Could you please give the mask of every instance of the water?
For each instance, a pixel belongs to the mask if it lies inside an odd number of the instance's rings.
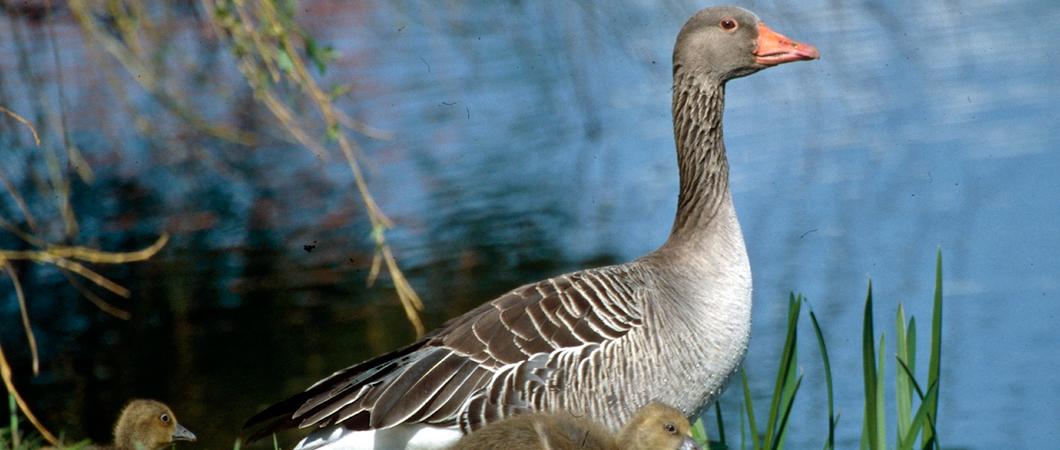
[[[1060,353],[1055,351],[1059,263],[1058,131],[1060,69],[1050,48],[1060,37],[1060,8],[1050,1],[950,2],[813,2],[746,5],[781,33],[819,47],[822,60],[778,67],[729,84],[725,126],[735,199],[747,241],[755,282],[754,329],[747,365],[757,392],[769,391],[791,289],[808,295],[829,339],[840,412],[840,448],[855,448],[860,430],[860,323],[866,281],[873,280],[879,330],[888,330],[899,301],[927,333],[935,248],[943,249],[946,293],[940,432],[947,448],[1047,448],[1060,437],[1060,421],[1052,406],[1060,397]],[[96,183],[74,185],[82,242],[125,251],[148,245],[161,229],[174,234],[168,248],[152,263],[99,270],[133,290],[132,300],[112,300],[134,314],[129,322],[106,316],[78,295],[53,268],[20,265],[43,358],[43,374],[31,380],[13,292],[4,284],[0,335],[24,392],[47,423],[74,436],[105,440],[112,414],[132,395],[167,400],[207,448],[228,448],[242,419],[334,370],[407,342],[413,337],[386,284],[364,287],[371,251],[368,229],[343,163],[321,160],[274,137],[282,134],[252,99],[226,53],[195,33],[194,18],[176,13],[167,55],[169,87],[204,117],[265,136],[253,149],[220,142],[186,126],[118,70],[118,83],[109,83],[96,52],[86,50],[68,13],[55,16],[71,134],[96,171]],[[672,219],[677,187],[670,118],[670,54],[677,29],[701,4],[684,1],[587,5],[547,2],[477,5],[365,2],[356,7],[306,1],[300,18],[321,42],[333,44],[343,55],[323,76],[324,84],[352,84],[339,104],[353,117],[394,134],[390,140],[362,139],[373,192],[397,225],[390,235],[399,258],[427,305],[426,320],[431,327],[519,284],[567,270],[634,258],[663,242]],[[45,28],[6,19],[0,22],[0,103],[40,124],[48,145],[56,145],[56,75]],[[818,448],[826,433],[823,384],[809,328],[803,328],[802,368],[806,376],[789,438],[792,448]],[[32,161],[23,129],[5,123],[0,153],[4,174],[23,187]],[[5,221],[20,217],[6,196],[0,212]],[[47,199],[30,199],[39,216],[48,217]],[[730,389],[723,402],[734,408],[739,397]],[[16,245],[11,235],[0,234],[4,249]],[[116,97],[122,86],[133,109]]]

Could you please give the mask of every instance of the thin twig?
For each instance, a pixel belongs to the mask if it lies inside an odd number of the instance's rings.
[[[61,258],[54,258],[45,252],[41,252],[43,256],[41,261],[48,262],[77,274],[103,288],[111,292],[124,298],[130,298],[131,292],[126,288],[96,272],[77,262]]]
[[[130,320],[131,314],[127,311],[114,306],[109,303],[101,297],[90,290],[85,286],[70,272],[63,270],[62,273],[69,283],[73,286],[88,300],[105,313],[122,320]]]
[[[0,182],[13,198],[24,217],[31,230],[37,232],[37,227],[36,222],[27,204],[16,188],[0,170]],[[32,123],[20,115],[0,105],[0,110],[25,126],[31,133],[36,147],[40,147],[41,142],[38,134]]]
[[[0,106],[0,111],[1,111],[7,114],[17,121],[21,123],[28,128],[31,133],[35,143],[35,145],[39,147],[41,143],[39,136],[36,130],[30,122],[26,119],[20,115],[12,111],[1,105]]]
[[[0,228],[4,229],[30,245],[40,248],[46,246],[45,242],[34,235],[26,232],[20,229],[16,226],[0,218]]]
[[[273,82],[276,83],[281,80],[281,75],[279,70],[270,54],[266,49],[266,45],[260,33],[255,33],[252,20],[243,2],[234,2],[233,5],[239,16],[243,30],[250,39],[257,51],[263,64],[270,75]]]
[[[3,184],[5,190],[11,195],[26,221],[32,231],[37,232],[37,227],[36,222],[26,202],[15,187],[0,170],[0,184]]]
[[[0,256],[12,260],[28,260],[50,262],[56,258],[67,259],[72,259],[99,264],[120,264],[144,261],[152,257],[165,246],[169,238],[168,234],[163,233],[154,243],[143,249],[131,252],[109,252],[78,246],[55,246],[40,250],[15,251],[11,250],[0,250]]]
[[[393,133],[389,131],[377,128],[354,119],[350,117],[344,112],[340,110],[336,110],[336,117],[341,124],[346,127],[370,138],[383,141],[388,141],[393,139]]]
[[[71,138],[69,131],[67,112],[67,103],[64,86],[64,75],[54,23],[54,17],[51,0],[45,0],[47,32],[52,53],[56,79],[55,82],[59,106],[58,110],[62,136],[68,159],[68,164],[72,166],[82,180],[88,183],[94,180],[94,174],[81,152]],[[64,200],[69,204],[69,197]],[[72,206],[67,206],[72,212]]]
[[[26,335],[31,354],[32,364],[32,369],[35,376],[39,374],[39,356],[37,343],[31,327],[25,296],[16,272],[10,262],[0,257],[0,266],[2,266],[11,280],[15,290],[20,310],[21,321]]]
[[[42,263],[49,263],[61,268],[77,274],[84,278],[109,291],[124,298],[128,298],[131,294],[129,290],[78,262],[73,260],[58,256],[47,251],[14,251],[0,250],[0,259],[13,260],[27,260]]]
[[[7,390],[14,397],[17,404],[22,412],[47,441],[51,444],[57,446],[59,445],[59,441],[53,434],[49,432],[30,410],[27,403],[22,398],[15,387],[13,380],[11,368],[3,351],[2,345],[0,345],[0,377],[2,377]]]
[[[46,146],[44,150],[52,190],[63,220],[65,236],[71,239],[79,233],[79,225],[71,203],[71,197],[70,184],[65,175],[66,171],[62,166],[58,153],[52,146]],[[62,137],[68,163],[73,161],[72,155],[80,153],[74,149],[69,137],[65,114],[65,95],[61,67],[61,62],[51,14],[51,0],[46,0],[45,3],[48,27],[47,26],[50,47],[56,72],[56,86],[58,95],[60,123]]]

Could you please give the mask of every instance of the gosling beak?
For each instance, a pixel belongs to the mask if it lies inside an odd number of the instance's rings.
[[[189,441],[193,442],[197,439],[194,433],[189,430],[180,424],[176,424],[175,430],[172,436],[172,441]]]
[[[703,450],[691,437],[685,437],[682,441],[680,445],[677,450]]]
[[[798,42],[788,38],[774,31],[760,21],[758,25],[758,32],[757,45],[754,54],[756,58],[756,63],[765,66],[772,66],[794,61],[819,59],[820,55],[817,49],[811,45]]]

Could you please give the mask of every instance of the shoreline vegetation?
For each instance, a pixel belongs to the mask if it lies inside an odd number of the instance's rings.
[[[887,351],[887,332],[876,333],[871,279],[865,297],[861,338],[862,350],[862,391],[864,396],[860,450],[882,450],[893,448],[900,450],[922,450],[941,449],[937,429],[939,405],[943,294],[942,277],[942,253],[940,248],[936,253],[935,279],[929,339],[927,343],[928,365],[925,379],[916,377],[917,343],[917,323],[915,317],[906,318],[904,305],[899,303],[893,315],[895,323],[892,337],[896,350]],[[834,382],[854,382],[859,374],[840,374],[838,378],[834,377],[828,354],[826,332],[806,299],[800,295],[791,294],[789,298],[786,334],[778,366],[765,423],[760,422],[762,417],[756,414],[747,370],[741,369],[740,386],[730,385],[728,389],[742,389],[743,399],[737,411],[723,412],[718,401],[713,408],[716,427],[711,430],[704,413],[693,425],[694,437],[701,443],[709,441],[711,449],[737,449],[769,450],[783,448],[788,424],[794,410],[795,400],[804,379],[798,358],[798,331],[804,305],[808,306],[808,318],[813,330],[824,378],[813,382],[824,384],[827,395],[827,415],[822,418],[823,450],[837,449],[836,435],[841,413],[835,407]],[[739,418],[738,441],[725,433],[725,418],[735,415]],[[888,382],[894,385],[894,411],[888,411],[885,395]],[[895,378],[889,381],[885,375],[887,364],[895,364]],[[894,420],[894,428],[888,429],[888,420]],[[800,414],[814,414],[807,410]]]
[[[72,0],[64,6],[45,2],[2,3],[2,10],[10,21],[13,41],[19,50],[18,74],[23,84],[43,93],[53,87],[43,85],[28,60],[31,46],[28,27],[42,27],[47,33],[56,72],[57,105],[46,95],[32,96],[26,109],[35,113],[28,118],[0,94],[0,124],[13,133],[2,144],[13,149],[25,149],[24,173],[12,180],[0,169],[0,191],[10,197],[19,218],[0,217],[0,269],[9,280],[18,300],[21,323],[31,355],[33,376],[40,374],[40,357],[19,272],[24,262],[53,266],[85,298],[105,313],[123,321],[131,315],[107,297],[129,298],[132,292],[100,271],[96,265],[122,265],[149,260],[166,246],[170,235],[160,231],[152,244],[132,252],[111,252],[94,247],[95,236],[83,236],[74,201],[77,187],[94,183],[96,172],[71,135],[63,77],[62,53],[57,44],[56,15],[72,15],[97,64],[133,119],[134,131],[146,137],[158,131],[132,98],[129,86],[140,89],[190,131],[208,136],[236,151],[252,151],[261,138],[229,124],[215,123],[171,89],[166,59],[160,57],[181,31],[157,16],[177,17],[187,13],[174,4],[145,5],[124,1],[102,3]],[[204,39],[228,49],[256,101],[284,134],[279,139],[302,146],[321,160],[343,159],[353,176],[358,199],[370,223],[369,239],[375,244],[366,283],[373,285],[383,272],[417,337],[425,332],[420,312],[424,305],[400,267],[385,234],[394,225],[378,205],[366,181],[356,137],[388,141],[391,134],[355,120],[335,106],[336,99],[349,93],[349,86],[322,87],[317,81],[337,55],[333,48],[318,44],[295,19],[299,7],[292,2],[233,2],[202,0]],[[35,415],[16,388],[11,364],[0,346],[0,373],[14,404],[46,441],[54,445],[59,441]],[[11,248],[4,248],[8,241],[17,243]]]

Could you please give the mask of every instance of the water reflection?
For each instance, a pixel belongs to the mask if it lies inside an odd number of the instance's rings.
[[[857,446],[859,415],[857,331],[866,274],[875,280],[879,311],[892,311],[898,300],[926,319],[934,247],[946,250],[948,294],[942,428],[946,446],[1044,448],[1059,437],[1060,426],[1044,422],[1060,392],[1054,330],[1058,238],[1052,227],[1060,217],[1053,175],[1059,171],[1056,81],[1060,67],[1047,56],[1060,31],[1060,13],[1051,2],[948,2],[748,4],[776,29],[821,48],[822,61],[782,68],[730,84],[726,128],[734,186],[756,280],[755,330],[748,366],[764,390],[775,359],[787,290],[807,293],[833,342],[835,371],[849,375],[839,385],[842,448]],[[55,16],[71,135],[96,171],[96,182],[75,184],[71,201],[80,221],[82,238],[112,250],[141,249],[165,229],[174,235],[165,252],[150,263],[107,269],[106,274],[135,292],[132,299],[113,302],[134,318],[123,322],[93,307],[52,268],[20,265],[45,363],[43,376],[27,378],[28,356],[17,324],[17,305],[6,284],[0,307],[3,343],[20,371],[18,382],[46,421],[74,436],[106,440],[111,416],[129,396],[152,396],[168,401],[208,448],[228,447],[243,417],[339,368],[413,338],[386,282],[364,286],[372,250],[369,225],[356,201],[348,169],[289,144],[244,86],[227,53],[198,29],[200,11],[184,6],[169,11],[173,26],[164,42],[166,86],[199,115],[256,136],[252,147],[228,143],[192,128],[127,78],[98,69],[111,60],[84,45],[76,25],[63,10]],[[663,242],[672,216],[677,187],[669,114],[669,59],[674,33],[700,5],[682,1],[601,6],[546,2],[420,4],[365,2],[354,6],[314,0],[299,17],[321,41],[334,44],[343,56],[322,76],[325,84],[351,84],[341,104],[351,116],[394,134],[390,140],[362,139],[373,189],[398,226],[390,235],[400,259],[425,302],[430,327],[514,286],[562,271],[632,258]],[[8,15],[0,24],[0,104],[28,114],[55,146],[57,86],[49,38],[41,23]],[[0,119],[0,169],[26,192],[33,192],[32,168],[44,164],[17,123]],[[808,381],[790,437],[793,449],[820,445],[823,391]],[[809,346],[803,356],[807,380],[821,376]],[[20,218],[9,198],[2,199],[0,218]],[[0,247],[16,248],[22,241],[0,233]],[[27,199],[43,215],[47,199]]]

